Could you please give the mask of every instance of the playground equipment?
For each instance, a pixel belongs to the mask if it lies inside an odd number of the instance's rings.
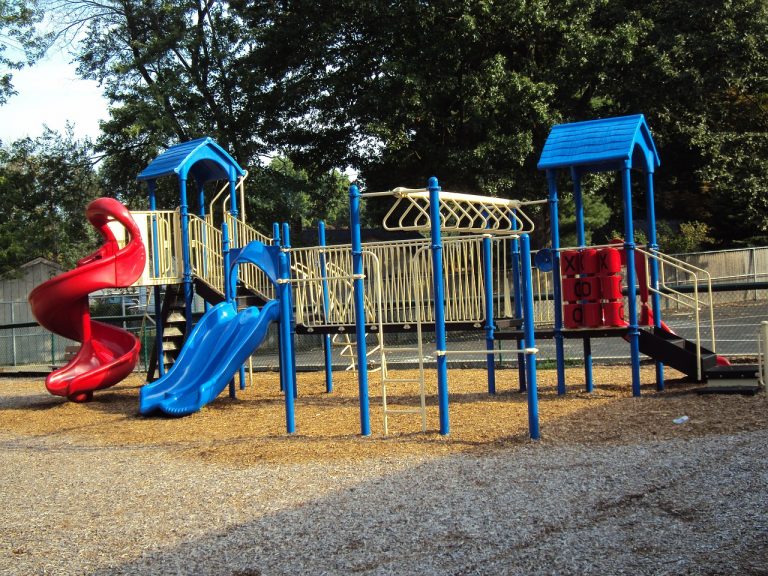
[[[399,414],[417,414],[423,431],[427,429],[425,362],[431,356],[436,366],[439,432],[450,432],[447,358],[452,354],[448,336],[452,330],[483,329],[486,339],[484,349],[460,352],[486,358],[488,393],[496,393],[495,358],[501,352],[518,356],[520,390],[527,393],[530,438],[539,438],[536,361],[536,338],[555,339],[559,394],[566,393],[564,338],[583,339],[586,390],[593,390],[591,338],[616,337],[629,341],[633,394],[640,395],[640,353],[656,359],[657,389],[663,389],[665,363],[703,382],[718,365],[711,313],[711,351],[704,348],[699,311],[711,305],[711,283],[706,272],[659,253],[656,239],[652,173],[660,162],[643,115],[554,126],[547,140],[538,166],[548,174],[549,198],[530,202],[443,191],[434,177],[421,189],[396,188],[385,192],[361,192],[355,184],[349,188],[351,244],[327,246],[321,223],[319,247],[291,248],[288,227],[275,224],[270,239],[245,222],[243,182],[248,173],[210,137],[179,144],[159,155],[137,177],[148,185],[151,210],[133,213],[135,229],[150,253],[136,284],[153,287],[156,340],[147,377],[149,383],[141,391],[141,412],[192,413],[217,397],[229,383],[230,395],[235,396],[234,375],[239,371],[241,388],[245,386],[244,364],[265,338],[269,323],[278,323],[281,385],[285,400],[286,431],[295,431],[294,404],[296,394],[294,333],[321,335],[326,357],[326,391],[332,392],[331,336],[343,336],[356,359],[361,435],[370,435],[369,362],[377,355],[381,383],[384,432],[389,431],[390,417]],[[586,246],[581,181],[586,172],[621,172],[625,240],[620,245]],[[383,220],[384,230],[419,233],[413,240],[362,243],[360,224],[360,203],[371,197],[392,197],[393,203]],[[576,203],[578,247],[560,247],[556,171],[567,168],[572,178]],[[644,174],[649,243],[645,248],[635,245],[631,193],[631,171],[635,168]],[[692,307],[697,329],[693,342],[679,337],[662,321],[661,297]],[[527,207],[547,203],[549,207],[552,247],[538,251],[533,269],[529,235],[534,226]],[[157,210],[156,179],[176,175],[180,191],[178,210]],[[389,359],[397,351],[415,353],[418,367],[416,378],[396,378],[390,370]],[[665,281],[665,270],[672,268],[689,277],[694,294],[684,293]],[[385,335],[405,331],[416,335],[415,347],[393,349]],[[195,326],[191,306],[196,295],[205,301],[205,313]],[[209,182],[228,181],[208,204],[204,194]],[[196,183],[198,214],[189,210],[188,183]],[[434,349],[426,350],[424,331],[434,331]],[[502,339],[516,342],[512,351],[495,348]],[[404,396],[417,401],[402,406],[392,399]],[[368,338],[378,340],[369,350]]]
[[[175,415],[185,415],[196,411],[216,398],[265,337],[270,323],[279,319],[281,302],[272,299],[260,309],[252,305],[239,313],[233,299],[228,297],[225,301],[210,308],[194,327],[177,359],[165,375],[140,389],[140,413],[145,414],[158,410]],[[248,262],[256,264],[276,286],[278,282],[277,254],[259,242],[254,241],[238,252],[236,259],[232,264],[232,272],[236,278],[238,265]],[[231,285],[226,293],[231,294]]]
[[[559,394],[566,393],[564,338],[583,339],[586,390],[593,390],[591,338],[620,336],[629,342],[633,395],[640,396],[640,353],[656,360],[656,382],[658,391],[664,389],[664,365],[668,364],[698,381],[706,381],[719,365],[728,365],[727,361],[715,353],[714,323],[712,319],[711,280],[706,272],[663,254],[657,249],[653,175],[660,162],[650,131],[642,114],[553,126],[537,166],[547,174],[551,227],[551,249],[536,258],[553,274],[554,304],[554,328],[539,333],[539,337],[555,338]],[[582,177],[592,172],[620,172],[624,212],[624,238],[620,252],[613,246],[586,246],[582,194]],[[572,180],[575,203],[578,247],[562,248],[559,240],[557,171],[562,169],[568,170]],[[661,297],[672,298],[691,309],[695,316],[696,336],[693,342],[674,334],[662,321]],[[648,244],[644,249],[635,244],[631,176],[633,169],[642,173],[646,190],[646,213]],[[672,268],[688,276],[694,288],[694,294],[684,294],[664,282],[664,270]],[[700,313],[701,309],[710,309],[711,351],[702,345]],[[619,262],[624,265],[625,282],[622,289]],[[625,289],[627,317],[623,313]]]
[[[146,253],[139,231],[128,210],[115,199],[101,198],[90,203],[86,210],[86,218],[99,232],[104,240],[103,245],[95,252],[79,261],[76,268],[53,278],[36,287],[28,297],[33,315],[41,325],[52,332],[81,343],[81,347],[73,359],[63,367],[52,372],[46,379],[46,388],[53,394],[63,396],[78,402],[90,400],[94,391],[112,386],[132,372],[137,363],[140,346],[139,340],[127,331],[111,325],[90,320],[88,294],[103,289],[129,286],[136,281],[145,265]],[[130,236],[124,246],[120,248],[113,229],[109,226],[114,222],[125,228]]]

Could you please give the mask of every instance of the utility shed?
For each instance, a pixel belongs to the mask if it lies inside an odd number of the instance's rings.
[[[10,274],[0,280],[0,324],[31,322],[35,321],[31,313],[27,300],[28,294],[38,285],[63,272],[64,268],[56,263],[41,257],[24,264],[18,269],[16,274]]]

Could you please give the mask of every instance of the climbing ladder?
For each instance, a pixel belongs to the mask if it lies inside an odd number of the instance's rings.
[[[380,332],[380,349],[383,422],[384,435],[389,435],[389,415],[416,414],[420,416],[422,433],[427,430],[425,376],[424,367],[425,356],[423,343],[422,322],[422,306],[415,306],[416,347],[398,347],[391,352],[405,353],[412,352],[416,354],[417,364],[417,376],[413,378],[390,376],[387,359],[390,349],[386,347],[383,336]],[[413,299],[416,303],[423,288],[423,283],[416,280],[424,277],[417,274],[423,265],[422,258],[430,256],[425,246],[415,253],[414,257],[411,261],[412,287],[414,292]],[[398,391],[405,386],[402,385],[407,385],[408,396],[413,396],[413,385],[416,385],[419,402],[418,407],[397,405],[397,407],[390,407],[389,394],[391,389],[397,387]]]

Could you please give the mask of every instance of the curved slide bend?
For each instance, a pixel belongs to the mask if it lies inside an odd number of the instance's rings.
[[[173,415],[186,415],[198,411],[206,404],[214,400],[224,389],[237,371],[265,338],[269,324],[279,318],[279,300],[271,300],[260,310],[256,307],[250,307],[238,313],[232,304],[223,302],[211,308],[194,327],[179,356],[166,374],[154,382],[143,386],[140,391],[140,413],[146,415],[158,410]]]
[[[95,252],[79,261],[76,268],[53,278],[36,287],[28,297],[32,312],[39,324],[48,330],[69,339],[81,342],[81,348],[69,363],[48,375],[46,385],[49,392],[79,402],[91,400],[94,390],[106,388],[118,383],[132,372],[139,358],[140,342],[136,337],[121,328],[90,320],[88,294],[102,289],[131,286],[141,275],[146,263],[146,252],[137,226],[126,207],[113,198],[98,198],[86,207],[86,217],[104,239],[103,245]],[[121,249],[108,224],[115,220],[125,227],[130,237],[126,246]]]

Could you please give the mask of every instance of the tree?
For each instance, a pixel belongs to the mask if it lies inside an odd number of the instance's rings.
[[[311,175],[305,170],[297,169],[289,158],[276,157],[270,162],[269,169],[258,172],[249,188],[257,191],[247,198],[249,219],[261,230],[271,232],[272,222],[289,222],[293,231],[295,244],[304,228],[313,226],[320,220],[324,220],[329,227],[348,226],[348,215],[346,197],[349,181],[346,176],[335,170],[330,172]]]
[[[26,65],[31,65],[42,53],[46,46],[47,38],[37,32],[35,27],[41,20],[42,14],[35,0],[3,0],[0,4],[0,105],[6,104],[8,98],[15,94],[12,81],[13,77],[12,71],[21,69]]]
[[[764,180],[768,132],[768,35],[768,8],[763,0],[729,0],[702,5],[694,0],[634,2],[627,0],[404,0],[395,3],[370,0],[215,1],[211,0],[105,0],[99,3],[61,0],[65,20],[89,31],[79,51],[80,73],[103,83],[114,107],[98,147],[107,156],[105,173],[129,194],[128,173],[168,144],[209,133],[255,174],[261,167],[260,158],[274,154],[291,160],[296,169],[319,175],[351,166],[359,170],[363,183],[376,190],[400,185],[423,186],[429,176],[438,175],[446,189],[526,199],[543,198],[547,186],[535,165],[548,132],[555,123],[642,112],[647,116],[663,162],[656,180],[659,216],[705,222],[723,242],[745,242],[767,232],[768,192]],[[611,179],[602,179],[591,192],[612,209],[621,203]],[[621,210],[614,210],[607,230],[620,224]],[[264,176],[279,181],[279,173]]]
[[[90,156],[92,152],[89,141],[75,139],[70,125],[64,135],[46,128],[43,135],[33,140],[29,138],[16,141],[11,146],[0,148],[0,209],[4,216],[0,225],[0,274],[7,274],[35,257],[44,257],[72,268],[78,260],[92,250],[95,238],[90,226],[85,225],[84,210],[89,201],[98,196],[98,190]]]

